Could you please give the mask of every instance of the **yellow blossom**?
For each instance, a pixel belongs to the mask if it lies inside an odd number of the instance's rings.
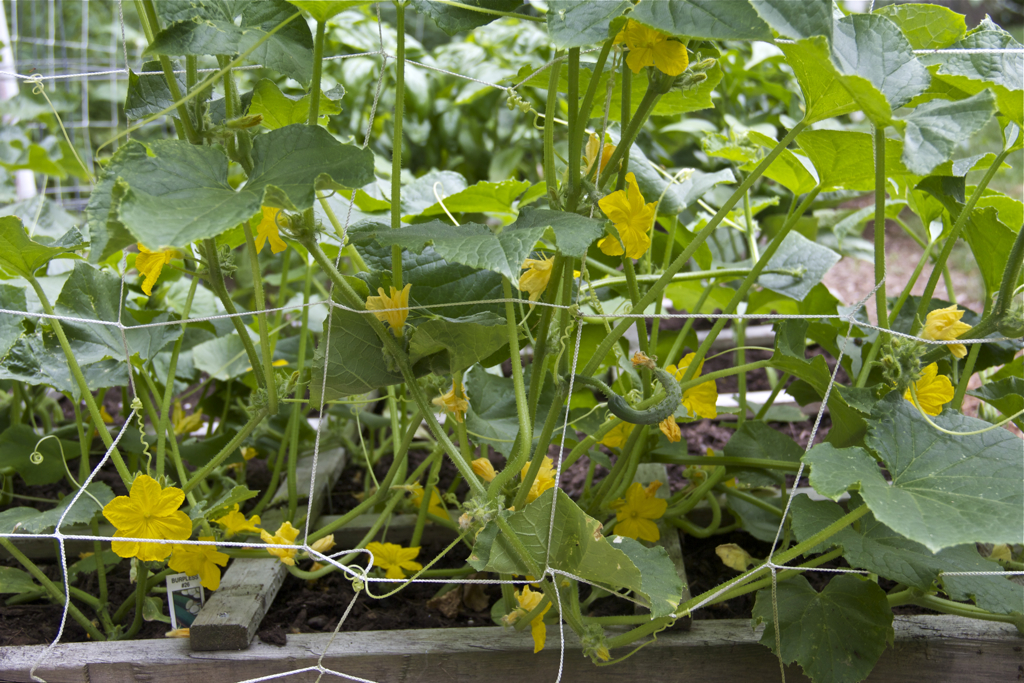
[[[621,448],[626,442],[632,430],[634,425],[626,422],[620,422],[598,442],[610,448]]]
[[[288,226],[287,217],[281,213],[281,209],[263,206],[261,220],[257,227],[257,233],[255,237],[255,242],[257,253],[261,252],[265,243],[269,240],[272,253],[276,255],[287,248],[287,244],[280,236],[278,221],[281,225]]]
[[[439,495],[436,487],[432,487],[430,501],[427,512],[443,519],[448,518],[448,514]],[[418,508],[422,505],[424,490],[422,486],[418,483],[413,483],[410,488],[410,501],[414,507]]]
[[[101,404],[100,409],[100,414],[101,418],[104,423],[109,424],[113,423],[114,419],[109,413],[104,405]]]
[[[681,403],[688,410],[690,414],[696,417],[712,419],[717,417],[717,401],[718,395],[716,383],[712,380],[690,388],[683,392]],[[681,380],[695,357],[693,352],[683,357],[677,365],[669,365],[665,370],[675,376],[677,380]],[[693,377],[700,376],[704,363],[702,359]]]
[[[249,461],[256,457],[257,457],[258,453],[255,448],[249,447],[242,447],[240,450],[242,456],[245,461]]]
[[[203,423],[203,416],[201,411],[196,411],[190,415],[186,416],[180,401],[175,401],[172,413],[172,420],[175,435],[189,434],[199,429]]]
[[[260,534],[263,541],[268,544],[287,545],[293,545],[298,535],[299,530],[293,527],[290,522],[285,521],[272,536],[267,530],[260,530]],[[295,566],[295,556],[297,552],[297,548],[267,548],[267,552],[271,555],[279,558],[282,563],[291,566]]]
[[[496,473],[492,464],[489,459],[485,457],[475,459],[471,463],[471,467],[475,474],[487,482],[491,482],[495,478]]]
[[[973,326],[960,321],[966,311],[958,310],[956,303],[948,307],[935,310],[928,313],[924,327],[921,332],[921,337],[930,340],[941,340],[945,341],[959,338]],[[967,349],[962,343],[945,346],[955,358],[962,359],[967,355]]]
[[[231,511],[225,515],[214,520],[214,522],[222,527],[225,532],[225,538],[229,538],[237,534],[246,533],[260,533],[261,529],[258,526],[261,522],[259,515],[254,515],[247,520],[245,516],[239,510],[239,504],[235,503]]]
[[[936,363],[931,363],[923,369],[922,375],[914,384],[916,391],[918,405],[926,414],[934,416],[941,413],[943,405],[951,401],[955,393],[951,381],[944,375],[938,375],[938,367]],[[909,387],[904,394],[905,399],[912,402],[913,397]]]
[[[601,145],[598,135],[591,133],[584,150],[584,169],[588,172],[594,164],[597,159],[600,150],[601,161],[599,170],[603,173],[606,165],[614,152],[616,146],[612,144],[608,143]]]
[[[670,416],[658,424],[661,431],[667,438],[670,443],[677,443],[681,441],[681,431],[679,426],[675,420],[674,416]]]
[[[757,560],[741,547],[739,545],[730,543],[717,546],[715,552],[724,564],[728,567],[737,571],[744,572],[748,567],[757,563]]]
[[[531,620],[531,632],[534,642],[534,654],[540,652],[544,647],[546,639],[546,627],[543,621],[543,617],[551,607],[550,601],[541,612]],[[537,608],[544,596],[542,592],[538,591],[532,591],[529,586],[524,586],[521,592],[517,593],[516,597],[520,609],[527,614]]]
[[[432,401],[433,405],[444,410],[451,415],[456,422],[463,423],[465,414],[469,408],[468,397],[463,386],[457,385],[453,379],[452,389],[441,396],[435,397]]]
[[[335,545],[334,535],[331,534],[314,542],[310,547],[312,550],[322,554],[329,552]]]
[[[554,257],[543,257],[539,259],[526,258],[522,266],[524,270],[518,281],[518,289],[529,293],[529,301],[534,302],[538,301],[548,286],[554,261]]]
[[[139,242],[137,245],[139,252],[136,258],[135,266],[143,278],[142,290],[148,296],[152,294],[152,288],[158,280],[164,266],[170,262],[175,252],[172,248],[154,252],[149,250]]]
[[[166,632],[164,635],[169,638],[190,638],[190,630],[187,626],[182,628],[180,628]]]
[[[546,491],[554,487],[555,483],[555,473],[552,459],[545,456],[536,477],[532,483],[530,490],[527,496],[526,502],[531,503]],[[530,468],[530,464],[526,464],[521,471],[521,477],[525,478]]]
[[[598,241],[597,246],[604,254],[611,256],[618,256],[623,254],[624,250],[619,240],[612,236],[607,235]]]
[[[173,487],[164,488],[154,479],[146,475],[139,475],[133,482],[128,496],[118,496],[103,508],[104,517],[116,528],[114,538],[133,538],[180,541],[188,539],[192,532],[192,525],[187,514],[179,510],[185,496],[181,489]],[[119,556],[125,558],[135,557],[144,561],[154,561],[163,560],[171,554],[171,544],[130,541],[112,541],[112,550]]]
[[[638,482],[634,482],[628,487],[624,499],[618,499],[609,506],[616,511],[617,523],[613,530],[615,534],[641,540],[655,542],[660,539],[660,533],[654,520],[660,519],[666,510],[668,501],[648,495],[644,487]]]
[[[202,586],[213,591],[219,588],[221,573],[219,567],[226,566],[229,558],[227,554],[217,551],[216,546],[190,545],[174,544],[168,565],[172,569],[179,572],[183,572],[190,576],[199,574]],[[214,541],[214,536],[200,536],[199,541]]]
[[[370,542],[365,548],[373,554],[373,565],[386,570],[386,577],[390,579],[405,579],[405,569],[414,572],[422,569],[422,564],[415,561],[420,551],[420,547],[405,548],[397,544],[389,543]]]
[[[371,296],[366,299],[366,310],[375,311],[374,315],[381,321],[389,324],[393,333],[397,337],[401,336],[409,311],[393,309],[407,309],[409,305],[409,298],[411,283],[407,283],[401,291],[397,290],[394,286],[390,286],[390,297],[385,293],[383,288],[378,288],[379,296]]]
[[[639,259],[646,253],[651,245],[649,232],[654,220],[657,202],[645,203],[634,174],[630,173],[626,175],[627,189],[617,191],[606,196],[599,201],[600,208],[613,223],[621,239],[625,255],[632,259]]]
[[[630,50],[626,58],[626,63],[634,74],[638,73],[643,67],[652,66],[671,76],[678,76],[688,68],[688,57],[686,48],[683,44],[656,30],[643,25],[633,20],[628,20],[626,25],[615,39],[615,43],[625,43]]]

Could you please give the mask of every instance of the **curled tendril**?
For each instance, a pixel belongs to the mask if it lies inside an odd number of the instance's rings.
[[[144,423],[142,415],[142,404],[139,398],[135,397],[130,405],[132,412],[136,415],[139,432],[139,438],[143,453],[147,459],[147,468],[148,470],[152,462],[152,455],[149,451],[149,444],[144,438],[145,431],[144,427]],[[129,420],[131,419],[129,415]]]
[[[43,453],[39,450],[42,443],[50,439],[55,440],[60,451],[60,458],[66,474],[71,483],[96,503],[97,507],[101,509],[105,506],[75,479],[68,467],[62,444],[60,440],[57,436],[51,434],[43,437],[37,441],[33,451],[28,458],[33,465],[41,465],[45,457]]]

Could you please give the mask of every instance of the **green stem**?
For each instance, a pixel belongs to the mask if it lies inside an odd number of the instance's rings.
[[[955,410],[960,410],[968,387],[968,384],[973,373],[977,358],[983,345],[981,343],[972,345],[963,368],[960,379],[957,385],[953,399],[950,407]]]
[[[699,247],[714,231],[736,203],[763,173],[806,126],[802,120],[796,124],[779,143],[758,165],[735,191],[708,223],[662,274],[636,305],[631,308],[630,315],[639,313],[661,296],[665,287],[692,257]],[[626,318],[619,322],[597,347],[581,374],[593,375],[608,353],[621,337],[632,321]]]
[[[391,213],[391,228],[397,231],[401,226],[401,178],[403,137],[402,132],[404,111],[405,79],[405,0],[395,0],[396,14],[396,84],[393,126]],[[403,287],[401,247],[395,243],[391,249],[393,286],[400,291]]]
[[[159,416],[161,423],[157,430],[157,460],[156,471],[158,480],[164,473],[166,436],[169,428],[170,410],[171,401],[173,396],[174,382],[178,361],[184,340],[187,322],[198,284],[198,278],[194,276],[191,280],[189,290],[181,317],[182,321],[181,332],[173,347],[168,368],[167,380],[160,407]]]
[[[668,517],[682,516],[688,514],[698,503],[706,497],[708,493],[723,480],[727,473],[726,467],[722,466],[718,466],[711,472],[707,476],[704,481],[677,503],[668,508],[664,515]]]
[[[777,381],[765,403],[760,408],[754,418],[757,421],[763,420],[768,411],[774,403],[777,397],[781,392],[790,376],[789,373],[784,373]]]
[[[997,614],[968,605],[931,595],[923,595],[913,600],[916,605],[948,614],[988,621],[1014,624],[1024,633],[1024,618],[1019,614]]]
[[[739,373],[737,376],[738,408],[737,421],[739,426],[743,425],[747,419],[748,407],[746,395],[747,388],[746,377],[746,373]],[[735,361],[737,366],[741,366],[745,364],[746,360],[745,339],[746,321],[741,319],[736,321],[735,336],[737,347],[735,353]]]
[[[875,283],[878,288],[875,296],[877,317],[879,326],[886,329],[890,326],[888,320],[885,280],[886,261],[885,242],[885,222],[886,182],[885,155],[886,141],[884,127],[876,127],[874,129],[875,157],[875,210],[874,233],[874,265]],[[879,340],[884,336],[880,334]]]
[[[269,337],[266,310],[266,304],[258,253],[249,222],[244,220],[242,224],[248,251],[253,280],[255,306],[258,312],[257,317],[260,339],[264,373],[267,379],[266,387],[268,396],[268,415],[276,415],[278,411],[278,399],[276,383],[274,379],[273,354]]]
[[[673,456],[659,459],[652,455],[652,461],[685,466],[697,465],[701,466],[710,465],[717,465],[747,468],[771,469],[789,472],[796,472],[799,468],[799,463],[786,461],[752,458],[721,456],[710,458],[706,456]]]
[[[288,519],[294,519],[297,511],[297,501],[296,474],[298,454],[298,444],[299,424],[303,417],[301,403],[294,403],[292,408],[289,424],[291,431],[289,432],[287,489],[288,493]],[[298,377],[305,377],[304,371],[305,367],[309,310],[309,304],[313,279],[313,271],[312,264],[307,264],[306,274],[303,293],[303,307],[301,315],[301,323],[297,365]],[[305,395],[309,380],[302,379],[296,387],[296,396],[301,397]]]
[[[146,564],[140,561],[137,565],[137,583],[135,593],[135,612],[132,624],[125,634],[125,638],[131,638],[138,634],[142,626],[144,611],[144,603],[147,591],[147,580],[149,572]]]
[[[528,391],[528,404],[531,416],[535,418],[545,374],[549,330],[554,314],[554,308],[545,305],[542,310],[537,332],[536,342],[534,346],[534,356],[532,364],[534,374]],[[544,301],[552,305],[558,297],[559,291],[557,283],[562,280],[561,276],[567,260],[559,253],[555,256],[548,288],[544,293]],[[563,295],[561,304],[566,300]],[[556,285],[551,287],[552,281]]]
[[[547,98],[545,109],[543,138],[544,142],[543,157],[543,164],[544,176],[550,209],[556,209],[560,208],[555,160],[554,141],[554,132],[555,118],[557,111],[557,101],[559,80],[562,62],[556,50],[555,59],[550,71]]]
[[[567,94],[568,116],[568,159],[567,174],[568,178],[567,199],[567,211],[574,212],[576,203],[575,198],[579,195],[581,154],[583,131],[587,118],[585,112],[583,118],[583,125],[580,124],[579,96],[578,91],[580,63],[580,47],[573,47],[568,50],[568,89]]]
[[[758,497],[740,490],[726,486],[722,485],[716,487],[717,490],[726,494],[727,496],[736,498],[755,506],[767,512],[772,515],[781,519],[783,514],[783,511]]]
[[[712,600],[709,604],[718,604],[771,586],[772,582],[770,576],[760,580],[749,583],[738,589],[728,591]],[[837,548],[798,565],[799,568],[808,569],[817,567],[841,556],[843,552],[843,548]],[[777,581],[783,581],[802,573],[798,568],[779,571],[777,577]]]
[[[326,21],[318,20],[314,42],[313,63],[313,71],[310,88],[310,102],[308,120],[308,126],[316,126],[319,113],[319,105],[321,90],[321,78],[326,25]]]
[[[411,538],[410,543],[410,547],[416,547],[420,545],[433,493],[435,489],[442,460],[442,450],[436,446],[430,457],[432,462],[425,486],[423,486],[423,495]]]
[[[194,127],[191,118],[184,102],[181,102],[182,96],[170,59],[164,55],[159,55],[159,61],[172,99],[176,104],[179,119],[189,142],[196,145],[201,144],[201,139]],[[145,17],[144,21],[154,36],[160,31],[159,19],[154,7],[152,0],[141,0],[144,11],[140,18]]]
[[[205,465],[201,468],[183,485],[182,489],[186,494],[202,481],[217,467],[232,454],[267,415],[266,407],[257,410],[243,428]]]

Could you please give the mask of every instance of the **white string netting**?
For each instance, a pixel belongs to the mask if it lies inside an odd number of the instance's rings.
[[[317,421],[312,460],[312,469],[302,544],[276,544],[228,541],[174,541],[145,538],[117,538],[121,541],[257,549],[281,549],[307,553],[310,558],[331,565],[363,586],[370,595],[369,587],[375,583],[402,585],[412,583],[454,584],[505,584],[522,585],[535,582],[541,578],[514,580],[467,579],[450,577],[435,579],[430,578],[392,579],[369,575],[373,564],[373,553],[363,548],[354,548],[323,554],[308,543],[317,470],[325,419]],[[849,324],[804,450],[813,446],[854,327],[879,332],[931,345],[982,344],[1018,340],[1006,337],[989,337],[981,339],[932,340],[879,327],[856,317],[879,287],[880,283],[844,314],[828,315],[650,313],[614,313],[586,312],[587,320],[660,319],[713,319],[775,321],[787,320],[832,321]],[[125,34],[121,1],[117,0],[117,9],[120,29],[117,33],[122,45],[112,45],[105,53],[110,57],[109,68],[96,69],[87,61],[74,72],[58,72],[56,50],[72,47],[55,37],[53,20],[49,36],[42,39],[18,34],[17,11],[12,12],[12,39],[14,43],[39,44],[49,50],[49,73],[29,73],[0,70],[0,77],[32,81],[37,85],[48,82],[77,81],[82,84],[83,115],[68,128],[88,128],[95,123],[88,119],[88,88],[83,86],[91,79],[109,78],[115,88],[128,77],[129,48]],[[102,470],[140,411],[134,407],[108,449],[75,494],[58,521],[53,532],[36,534],[0,533],[2,537],[17,541],[52,538],[58,545],[63,583],[64,607],[57,636],[41,653],[30,672],[33,680],[42,681],[36,671],[61,640],[70,608],[70,597],[66,543],[70,541],[91,541],[110,542],[113,537],[84,534],[65,533],[62,529],[65,519],[98,473]],[[441,308],[512,303],[519,306],[531,304],[569,311],[573,323],[565,333],[567,338],[573,338],[568,395],[572,394],[572,382],[578,366],[584,319],[578,308],[516,298],[499,298],[384,309],[372,312],[354,309],[336,302],[329,296],[327,300],[264,309],[264,314],[292,312],[318,306],[327,306],[327,329],[331,329],[331,320],[335,309],[365,315],[381,314],[394,311],[410,312],[424,310],[435,311]],[[125,298],[126,263],[123,258],[120,265],[121,297],[117,321],[0,309],[0,314],[36,319],[113,327],[117,329],[123,345],[128,369],[129,395],[134,399],[136,394],[135,380],[126,331],[220,320],[252,315],[258,311],[195,317],[180,320],[125,326],[121,319]],[[780,570],[868,574],[865,570],[791,566],[773,561],[794,498],[805,468],[801,462],[792,485],[783,492],[788,498],[768,558],[760,566],[724,584],[715,592],[689,608],[687,616],[704,607],[742,581],[746,582],[756,575],[770,573],[774,598],[777,575]],[[270,680],[314,671],[348,680],[372,683],[367,679],[333,670],[323,663],[335,638],[363,590],[358,589],[340,617],[332,635],[323,645],[315,665],[257,678],[247,679],[249,683]],[[377,18],[380,49],[375,51],[326,56],[325,61],[361,57],[380,57],[380,72],[373,88],[372,104],[362,143],[364,148],[368,145],[388,64],[396,58],[385,49],[378,8]],[[509,86],[489,82],[407,58],[408,63],[449,76],[465,79],[487,87],[512,92],[554,62],[549,62],[515,85]],[[557,603],[562,604],[558,577],[564,577],[585,584],[594,585],[580,577],[550,566],[550,545],[545,559],[543,577],[551,577]],[[555,489],[560,487],[566,435],[570,427],[569,413],[566,409],[555,466]],[[989,576],[1000,578],[1024,575],[1022,571],[986,571],[982,572],[941,572],[940,576]],[[557,683],[562,679],[566,643],[563,619],[559,615],[559,663],[555,679]],[[964,53],[1022,53],[1021,49],[980,49],[976,50],[948,49],[937,52]],[[320,387],[320,415],[324,414],[327,379],[326,361]],[[343,563],[339,559],[353,554],[366,556],[367,566]],[[585,258],[579,275],[574,282],[578,302],[583,288],[586,269]],[[354,191],[350,197],[343,228],[346,233],[350,223],[355,195]],[[548,534],[550,540],[555,523],[557,495],[552,503]],[[113,102],[109,127],[117,130],[117,96]],[[46,5],[51,17],[55,17],[60,0],[49,0]],[[88,36],[88,11],[82,11],[82,36]],[[323,336],[324,358],[329,353],[330,335]],[[777,640],[779,632],[778,614],[776,609],[774,626]],[[259,64],[239,67],[240,70],[261,68]],[[124,59],[124,67],[116,66],[117,58]],[[916,53],[934,53],[934,50],[917,50]],[[65,70],[69,67],[66,60],[60,64]],[[343,256],[340,249],[335,265]],[[53,192],[64,202],[67,198]],[[130,53],[138,60],[137,50]]]

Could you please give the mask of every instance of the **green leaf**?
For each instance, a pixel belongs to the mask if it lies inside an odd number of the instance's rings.
[[[487,444],[507,457],[511,452],[514,440],[519,432],[519,424],[512,378],[494,376],[477,365],[472,367],[466,375],[466,388],[470,404],[465,420],[466,426],[478,442]],[[546,416],[556,396],[552,384],[546,384],[542,389],[536,415]],[[535,420],[534,424],[533,442],[537,441],[541,433],[543,420]],[[562,422],[559,418],[556,433],[561,429]]]
[[[256,137],[253,147],[254,168],[247,182],[238,192],[228,182],[228,159],[220,148],[196,146],[183,141],[165,140],[144,145],[135,141],[120,147],[111,165],[118,164],[118,178],[110,215],[153,251],[168,247],[184,247],[192,241],[216,236],[259,213],[261,204],[300,212],[313,206],[315,187],[361,187],[373,180],[372,151],[338,143],[324,128],[293,125]]]
[[[41,243],[58,239],[80,223],[77,219],[52,200],[41,194],[28,199],[6,205],[0,206],[0,216],[17,216],[27,228],[30,238],[42,238]]]
[[[1020,441],[1006,430],[992,429],[983,433],[955,437],[946,435],[933,429],[911,403],[893,393],[877,403],[873,412],[866,443],[882,459],[892,478],[891,484],[883,479],[880,473],[862,483],[862,496],[880,522],[935,551],[946,547],[972,542],[1013,543],[1020,541],[1020,530],[1024,525],[1024,496],[1018,483],[1024,479],[1024,463],[1020,456]],[[931,419],[940,426],[953,432],[969,432],[989,427],[989,423],[948,410]]]
[[[964,16],[938,4],[925,4],[910,3],[888,5],[875,11],[875,13],[887,17],[895,23],[901,30],[913,49],[934,50],[948,47],[963,37],[967,29]]]
[[[245,51],[279,25],[297,13],[296,8],[283,0],[263,0],[256,3],[219,3],[205,6],[192,3],[192,7],[181,7],[174,15],[174,22],[159,32],[146,50],[146,55],[234,55]],[[260,64],[290,77],[304,85],[308,84],[312,76],[313,39],[308,26],[300,15],[271,36],[248,56],[247,62]],[[237,14],[241,14],[240,26],[234,23]]]
[[[782,50],[798,81],[804,100],[804,122],[808,124],[849,113],[857,108],[857,104],[842,83],[839,75],[830,61],[829,41],[824,37],[817,36],[790,43],[779,43],[778,47]]]
[[[235,331],[230,334],[218,337],[197,345],[193,348],[193,363],[196,369],[207,374],[215,379],[223,381],[242,376],[252,369],[241,339]],[[255,344],[257,339],[250,333]]]
[[[872,134],[849,131],[827,130],[806,130],[797,137],[797,142],[816,168],[823,191],[842,189],[867,191],[875,188]],[[901,141],[889,139],[886,145],[885,171],[889,177],[905,175],[909,173],[901,160],[903,145]]]
[[[860,519],[856,527],[846,527],[820,546],[820,550],[808,552],[824,552],[824,546],[842,545],[844,558],[854,567],[864,569],[905,585],[928,591],[938,581],[952,599],[960,601],[970,599],[984,609],[998,613],[1024,613],[1024,587],[998,575],[1001,570],[996,563],[983,559],[973,543],[946,548],[934,553],[922,545],[904,537],[878,521],[869,513]],[[795,497],[791,508],[794,534],[799,541],[805,540],[843,516],[846,512],[838,505],[829,501],[811,501],[806,495]],[[943,572],[992,572],[991,576],[939,576]]]
[[[803,300],[815,285],[819,283],[827,271],[841,259],[839,254],[806,238],[798,233],[792,232],[785,237],[779,248],[769,261],[766,268],[770,270],[789,269],[794,270],[794,276],[774,273],[763,274],[757,279],[761,286],[799,301]]]
[[[141,70],[144,75],[139,75],[129,69],[129,76],[127,96],[124,104],[125,116],[131,119],[142,119],[156,114],[173,105],[175,101],[172,96],[163,73],[145,75],[146,72],[161,72],[162,66],[157,60],[143,63]],[[187,92],[186,82],[182,74],[177,74],[175,78],[181,93]]]
[[[927,175],[935,167],[951,158],[958,145],[967,141],[990,120],[995,110],[995,98],[991,91],[985,90],[969,98],[957,101],[936,100],[922,104],[898,121],[903,122],[905,139],[903,161],[911,172],[918,175]]]
[[[0,362],[19,339],[26,331],[22,317],[3,313],[0,317]],[[26,303],[25,290],[19,287],[0,283],[0,307],[7,310],[26,311]]]
[[[611,22],[623,14],[631,5],[625,0],[613,0],[601,2],[594,2],[587,0],[552,0],[548,3],[547,28],[551,41],[559,50],[575,47],[585,47],[606,40],[609,36]]]
[[[824,36],[831,40],[833,31],[833,9],[831,0],[806,0],[802,2],[792,2],[792,0],[749,0],[757,13],[770,27],[782,37],[797,40],[817,36]]]
[[[62,526],[88,523],[98,514],[102,514],[102,507],[114,499],[114,493],[106,483],[93,482],[85,489],[92,497],[83,493],[69,510],[67,510],[77,494],[73,493],[64,496],[57,506],[21,522],[17,528],[20,532],[33,534],[44,533],[56,527],[64,514]],[[100,502],[98,506],[96,500]]]
[[[441,30],[450,35],[470,30],[490,23],[500,18],[500,15],[490,14],[454,6],[431,0],[411,0],[416,11],[431,18]],[[522,4],[521,0],[465,0],[462,4],[503,12],[513,12]]]
[[[642,0],[634,8],[629,18],[672,36],[686,36],[699,39],[726,40],[772,40],[772,34],[768,26],[748,2],[722,2],[718,0]]]
[[[776,322],[775,334],[775,351],[780,354],[802,360],[806,358],[806,338],[810,321],[805,319],[789,319]]]
[[[887,123],[893,110],[902,106],[927,89],[930,81],[930,75],[924,65],[915,57],[909,42],[896,25],[886,17],[879,15],[853,14],[835,22],[832,47],[832,61],[844,76],[843,83],[868,115],[879,123]],[[884,96],[884,103],[878,101],[873,90]]]
[[[754,421],[746,421],[725,444],[724,453],[726,457],[750,458],[788,461],[798,463],[804,451],[793,439],[773,429],[764,422]],[[779,484],[777,479],[765,473],[764,469],[750,468],[735,468],[730,465],[729,472],[737,472],[742,482],[755,486],[770,486]]]
[[[864,417],[847,403],[842,393],[834,388],[829,394],[828,406],[833,424],[827,438],[828,442],[838,446],[856,445],[862,438],[866,429]],[[819,355],[809,360],[802,360],[776,352],[771,359],[773,367],[788,372],[806,383],[812,391],[815,400],[820,400],[824,397],[831,375],[830,370],[823,357]]]
[[[968,390],[968,394],[983,400],[990,404],[1006,416],[1011,416],[1024,409],[1024,377],[1011,377],[988,383],[976,390]]]
[[[837,500],[848,490],[859,485],[861,489],[869,482],[874,482],[881,476],[877,463],[863,448],[857,447],[839,449],[828,443],[814,445],[803,457],[803,461],[811,468],[809,480],[813,488],[820,494],[833,500]]]
[[[436,205],[438,197],[434,195],[435,184],[440,183],[437,187],[438,196],[446,196],[459,193],[468,187],[466,180],[461,174],[450,171],[431,171],[402,188],[401,195],[401,211],[403,216],[408,217],[418,216],[427,208]]]
[[[0,267],[13,275],[18,275],[27,279],[52,259],[59,257],[82,247],[84,241],[80,233],[74,227],[58,240],[45,245],[29,238],[21,220],[15,216],[1,216],[0,221]]]
[[[449,196],[440,193],[445,207],[453,213],[479,213],[490,212],[510,215],[513,211],[512,204],[530,185],[529,181],[506,180],[498,182],[482,181]],[[419,216],[431,216],[444,215],[444,209],[439,201],[419,211]],[[404,216],[407,221],[415,216]]]
[[[482,312],[469,317],[454,319],[439,316],[423,322],[417,326],[411,337],[409,350],[410,360],[413,363],[443,351],[447,352],[449,365],[453,374],[466,369],[478,362],[487,358],[509,342],[505,319],[490,312]]]
[[[125,341],[127,341],[127,356],[131,357],[137,354],[143,362],[153,357],[182,334],[178,325],[168,325],[135,329],[136,322],[121,300],[121,281],[117,276],[79,261],[62,289],[55,305],[55,312],[61,316],[117,323],[121,309],[120,321],[128,327],[124,332],[124,341],[118,328],[111,325],[64,321],[62,326],[79,363],[92,363],[110,357],[122,362],[126,361]],[[149,322],[157,323],[169,321],[168,314],[160,314]]]
[[[325,22],[341,12],[362,5],[368,4],[373,0],[288,0],[291,4],[305,11],[310,14],[312,18],[321,23]]]
[[[103,261],[124,248],[136,242],[135,237],[122,225],[116,219],[116,215],[111,214],[113,191],[119,177],[123,176],[125,169],[145,162],[147,151],[143,145],[128,144],[121,146],[98,175],[97,183],[90,196],[84,213],[90,240],[89,261],[95,264]]]
[[[778,584],[773,600],[773,589],[758,590],[753,611],[752,625],[766,623],[760,642],[771,649],[785,663],[797,662],[809,678],[814,682],[857,683],[866,678],[894,635],[892,624],[893,616],[884,591],[875,583],[862,577],[846,574],[833,577],[821,593],[816,592],[804,576],[800,575]],[[775,603],[777,607],[781,653],[776,650]]]
[[[815,178],[797,155],[789,149],[785,149],[768,167],[764,172],[765,176],[777,182],[795,194],[804,194],[814,188],[817,183]],[[752,130],[746,132],[746,137],[768,150],[777,146],[777,141],[766,135]],[[755,158],[748,161],[740,168],[747,171],[752,171],[767,153],[759,151]]]
[[[209,506],[201,515],[207,519],[215,520],[231,511],[234,505],[238,504],[256,497],[260,492],[251,490],[246,486],[240,485],[233,487],[209,505]]]
[[[0,130],[0,166],[10,171],[21,170],[29,170],[63,179],[68,175],[59,160],[62,153],[59,141],[53,136],[46,137],[39,143],[31,141],[20,127],[9,125]]]
[[[14,469],[25,483],[31,486],[51,484],[64,479],[64,458],[73,458],[80,455],[79,445],[75,442],[60,440],[59,446],[56,439],[51,438],[41,442],[42,437],[26,424],[13,424],[0,434],[0,467],[9,467]],[[32,462],[31,455],[38,450],[44,457],[38,464]],[[63,458],[61,453],[63,447]]]
[[[413,252],[422,253],[427,244],[432,244],[434,250],[447,261],[481,269],[487,269],[505,276],[514,282],[518,281],[524,260],[533,252],[537,241],[541,238],[546,229],[543,225],[523,228],[507,227],[497,236],[486,226],[473,223],[464,223],[455,227],[436,220],[431,222],[406,226],[398,230],[381,231],[376,234],[376,241],[383,246],[398,245]]]
[[[735,183],[735,178],[733,171],[727,168],[709,174],[692,168],[681,175],[674,182],[662,175],[657,166],[651,162],[638,145],[632,145],[629,154],[629,171],[634,174],[643,195],[650,201],[655,201],[661,197],[658,209],[662,215],[674,215],[682,212],[691,204],[722,183]],[[619,136],[615,131],[612,136],[614,143],[619,143]]]
[[[505,230],[544,228],[546,237],[555,243],[560,253],[573,258],[582,258],[592,243],[604,234],[604,222],[584,217],[574,213],[544,209],[524,208],[513,225],[506,227]]]
[[[24,571],[16,568],[4,566],[0,568],[0,594],[16,594],[38,592],[43,590],[41,586],[35,582],[31,575]]]
[[[778,514],[774,514],[763,508],[741,499],[730,497],[728,503],[730,513],[734,513],[741,521],[743,529],[761,542],[772,543],[776,538],[781,521],[785,501],[780,495],[761,495],[757,496],[763,502],[778,509]]]
[[[562,489],[549,489],[522,510],[508,515],[507,521],[535,564],[570,573],[587,581],[617,590],[627,588],[647,600],[653,619],[672,614],[681,601],[683,586],[664,547],[647,548],[633,539],[617,536],[609,540],[600,533],[601,523],[586,515]],[[496,522],[489,522],[479,536],[469,561],[477,570],[525,575],[531,573],[528,565],[521,559],[498,531]],[[557,491],[558,496],[550,538],[549,533],[552,504]]]
[[[309,114],[309,104],[311,95],[307,94],[299,98],[293,98],[285,95],[275,83],[268,79],[262,79],[255,86],[248,111],[249,115],[262,115],[261,125],[271,131],[293,124],[306,124]],[[338,103],[321,92],[318,123],[326,125],[329,115],[341,114],[342,108]]]
[[[98,560],[102,562],[103,566],[107,569],[117,565],[122,559],[111,550],[107,549],[98,554],[92,553],[86,557],[68,565],[67,576],[69,582],[74,583],[80,575],[96,572],[98,568]]]

